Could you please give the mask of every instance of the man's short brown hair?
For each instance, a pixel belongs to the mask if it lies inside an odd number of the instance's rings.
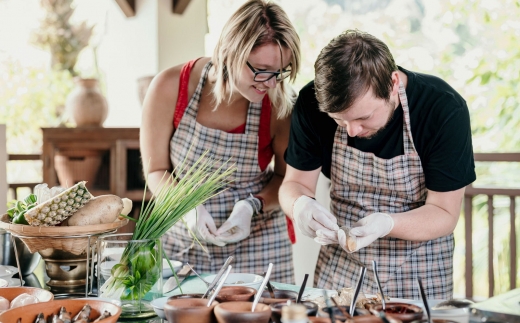
[[[398,69],[390,50],[381,40],[367,33],[356,30],[347,30],[335,38],[326,46],[321,51],[315,63],[315,90],[320,110],[327,113],[336,113],[345,111],[352,106],[355,101],[371,89],[376,97],[388,100],[392,87],[392,73]]]

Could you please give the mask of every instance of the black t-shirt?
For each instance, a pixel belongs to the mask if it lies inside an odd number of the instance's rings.
[[[459,189],[473,182],[476,178],[473,153],[469,112],[465,100],[451,87],[444,81],[434,76],[412,72],[399,67],[408,77],[406,92],[408,99],[412,137],[424,170],[426,187],[431,191],[445,192]],[[285,153],[285,160],[291,166],[299,170],[310,171],[322,167],[322,173],[330,179],[332,150],[335,133],[338,126],[336,122],[325,113],[319,111],[314,89],[314,82],[310,81],[300,92],[292,116],[289,145]],[[404,154],[403,139],[403,106],[399,105],[388,125],[371,139],[348,137],[348,145],[364,152],[373,152],[378,158],[389,159]]]

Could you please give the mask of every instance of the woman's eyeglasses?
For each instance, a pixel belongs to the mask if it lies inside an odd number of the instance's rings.
[[[290,76],[291,72],[291,69],[285,69],[278,72],[263,71],[259,71],[252,67],[249,62],[246,61],[246,64],[254,74],[254,81],[259,82],[265,82],[275,77],[277,82],[281,82],[284,79]]]

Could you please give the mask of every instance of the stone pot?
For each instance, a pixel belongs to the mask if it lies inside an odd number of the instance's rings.
[[[88,78],[87,79],[76,77],[74,80],[75,84],[74,88],[67,97],[65,106],[67,111],[75,123],[77,127],[101,127],[106,119],[108,114],[108,107],[106,99],[99,90],[98,79]]]

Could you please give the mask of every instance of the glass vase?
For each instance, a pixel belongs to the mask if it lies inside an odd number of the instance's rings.
[[[97,264],[98,296],[121,301],[122,313],[121,318],[138,318],[153,317],[155,313],[150,303],[154,299],[162,297],[162,247],[160,239],[154,239],[132,240],[132,233],[125,233],[121,234],[110,234],[101,236],[97,242]]]

